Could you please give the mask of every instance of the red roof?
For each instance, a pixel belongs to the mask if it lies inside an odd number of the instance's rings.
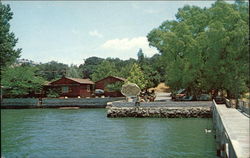
[[[74,81],[81,84],[96,84],[94,82],[89,79],[76,78],[64,77],[62,77],[73,81]],[[50,82],[45,83],[44,85],[46,86],[50,85],[54,82],[58,81],[57,79],[56,81]]]
[[[121,77],[114,76],[110,76],[116,78],[123,81],[126,81],[126,79]]]
[[[83,84],[96,84],[94,82],[89,79],[75,78],[64,77],[67,78],[76,82]]]
[[[106,77],[100,80],[96,81],[97,82],[98,82],[110,77],[115,78],[117,79],[125,82],[126,80],[126,79],[119,77],[113,76],[110,76]]]

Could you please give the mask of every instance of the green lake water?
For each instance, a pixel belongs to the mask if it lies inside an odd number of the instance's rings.
[[[212,128],[212,119],[188,118],[183,119],[151,118],[106,118],[106,109],[85,109],[71,110],[49,109],[37,109],[5,110],[1,109],[1,154],[6,158],[14,158],[18,157],[23,158],[89,158],[212,158],[216,157],[215,141],[213,137],[213,133],[205,133],[204,128]]]

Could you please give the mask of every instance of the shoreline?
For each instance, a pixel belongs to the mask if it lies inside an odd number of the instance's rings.
[[[107,117],[113,118],[122,117],[138,117],[142,118],[146,117],[163,118],[212,118],[212,111],[211,106],[203,106],[179,107],[144,107],[141,106],[137,107],[109,107],[107,113]]]

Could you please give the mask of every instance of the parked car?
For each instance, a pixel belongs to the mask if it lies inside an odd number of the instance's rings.
[[[226,102],[225,103],[225,98],[224,98],[220,96],[216,96],[214,99],[217,104],[225,104]]]
[[[208,94],[202,94],[198,96],[195,98],[199,101],[210,101],[211,100],[211,96]]]
[[[104,95],[104,90],[100,89],[95,89],[95,93],[94,91],[95,96],[99,96],[99,97],[103,95]]]
[[[181,89],[177,91],[171,93],[171,96],[172,100],[179,100],[183,98],[185,95],[186,97],[186,89]]]
[[[186,95],[177,99],[180,101],[193,101],[194,99],[194,97],[192,96],[188,96]]]

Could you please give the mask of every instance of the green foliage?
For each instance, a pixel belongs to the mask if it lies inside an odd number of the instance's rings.
[[[77,66],[72,64],[73,65],[69,65],[71,66],[67,69],[66,74],[67,77],[78,78],[82,78],[83,76],[82,72],[80,70]]]
[[[40,77],[41,76],[47,80],[48,81],[54,80],[55,79],[60,78],[65,75],[66,75],[67,70],[68,72],[68,76],[69,75],[71,70],[68,71],[69,67],[68,69],[68,65],[61,63],[59,63],[55,61],[53,61],[43,64],[37,65],[38,71],[39,69],[38,73]],[[73,67],[75,66],[71,67],[73,69],[76,67]]]
[[[137,54],[138,60],[139,65],[143,64],[145,61],[145,56],[141,48],[140,48]]]
[[[115,83],[106,85],[106,87],[105,87],[107,91],[112,92],[114,92],[121,91],[121,90],[123,83],[124,82],[117,82]]]
[[[128,75],[131,65],[136,62],[136,60],[131,58],[128,60],[122,60],[118,58],[106,58],[106,59],[95,57],[90,57],[85,60],[84,64],[81,64],[79,67],[80,70],[82,71],[85,78],[91,78],[93,81],[92,77],[97,68],[101,66],[99,65],[104,61],[108,61],[106,62],[112,63],[113,66],[115,66],[116,72],[116,76],[118,76],[126,78]]]
[[[145,78],[147,81],[147,83],[145,87],[146,88],[156,87],[160,82],[161,80],[160,71],[161,71],[158,66],[160,65],[159,57],[158,59],[156,55],[150,58],[146,57],[143,52],[141,48],[137,54],[138,58],[138,63],[141,68],[141,69],[145,76]]]
[[[21,52],[21,49],[14,49],[15,45],[16,47],[17,39],[14,34],[15,33],[10,32],[10,26],[9,22],[12,18],[13,14],[10,9],[9,5],[3,5],[1,1],[0,3],[0,55],[0,68],[1,70],[5,68],[5,67],[14,63],[15,61],[19,56]]]
[[[133,64],[132,68],[131,68],[129,77],[127,78],[127,82],[134,83],[138,85],[141,89],[144,89],[146,86],[148,82],[145,78],[145,76],[141,69],[139,65],[135,63],[136,64]]]
[[[110,62],[106,60],[105,60],[99,65],[98,65],[94,71],[94,72],[91,76],[91,77],[93,81],[97,81],[109,76],[116,76],[117,72],[115,65],[115,64]]]
[[[94,72],[94,71],[97,67],[97,66],[101,64],[104,59],[97,57],[89,57],[91,58],[87,58],[84,62],[84,64],[81,64],[79,67],[83,74],[84,78],[91,78],[91,76]]]
[[[216,1],[210,9],[195,7],[197,6],[184,6],[183,8],[179,9],[176,15],[176,20],[162,22],[162,25],[157,28],[152,30],[147,36],[151,46],[153,46],[157,48],[161,54],[161,58],[165,62],[166,80],[168,85],[173,89],[185,88],[191,93],[195,95],[205,90],[209,91],[213,89],[218,90],[226,90],[230,98],[235,98],[247,90],[247,83],[249,87],[249,78],[247,74],[249,73],[249,55],[248,51],[249,21],[248,7],[247,3],[242,2],[238,2],[234,4],[229,4],[223,1]]]
[[[94,81],[99,80],[106,77],[110,75],[126,78],[130,75],[131,67],[132,69],[133,64],[138,63],[141,68],[142,72],[145,74],[144,78],[148,81],[145,87],[145,88],[154,87],[160,83],[158,82],[164,81],[164,74],[165,72],[163,68],[164,63],[162,62],[159,54],[155,55],[151,58],[146,57],[143,52],[141,48],[137,54],[138,56],[138,60],[133,59],[131,58],[127,60],[122,60],[118,58],[108,58],[104,59],[95,57],[91,57],[86,59],[84,65],[80,65],[80,69],[84,71],[85,77],[89,75],[90,73],[90,78]]]
[[[122,78],[127,78],[130,74],[130,72],[134,63],[130,63],[125,66],[120,68],[122,69],[119,71],[117,76],[124,77]]]
[[[56,89],[49,89],[47,93],[47,97],[52,98],[58,98],[60,95],[60,90]]]
[[[36,68],[35,67],[25,66],[19,66],[17,67],[12,67],[6,68],[2,75],[1,85],[3,86],[4,91],[4,95],[6,95],[12,97],[21,97],[29,94],[36,91],[41,90],[42,86],[43,85],[45,81],[44,79],[40,77],[35,75]]]

